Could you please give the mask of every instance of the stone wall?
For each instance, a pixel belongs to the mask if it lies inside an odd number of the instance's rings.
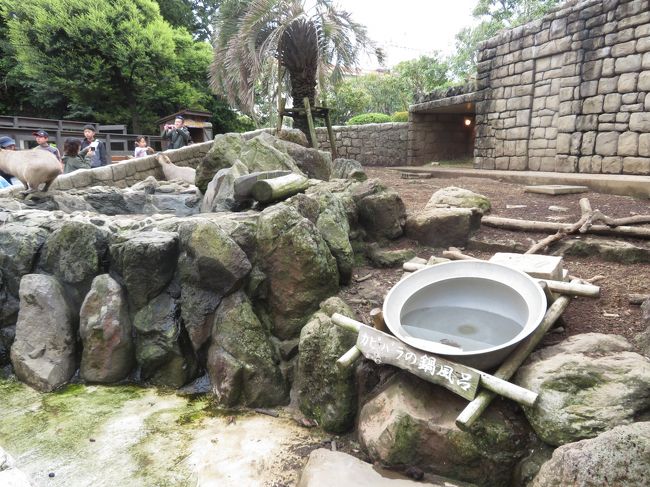
[[[502,33],[483,44],[479,56],[476,101],[476,119],[475,164],[477,168],[568,172],[650,174],[650,0],[585,0],[567,2],[544,18]]]
[[[337,146],[338,156],[342,158],[347,158],[356,160],[365,166],[401,166],[406,164],[409,123],[384,123],[382,124],[374,124],[333,127]],[[319,150],[331,150],[326,128],[316,128]]]
[[[151,176],[161,180],[165,179],[161,169],[154,156],[145,157],[117,162],[103,167],[86,170],[81,170],[59,176],[52,185],[52,189],[61,190],[78,189],[97,185],[124,188],[128,187]],[[180,149],[164,151],[175,165],[196,167],[212,145],[212,141],[194,144]],[[0,190],[0,194],[22,191],[22,186]]]

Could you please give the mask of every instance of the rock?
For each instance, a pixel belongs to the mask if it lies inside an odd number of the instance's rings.
[[[64,296],[64,291],[60,283],[52,276],[33,274],[27,274],[21,281],[19,293],[20,297],[20,309],[16,326],[16,336],[11,351],[11,361],[17,377],[32,387],[42,392],[49,392],[66,383],[73,375],[76,369],[75,359],[76,347],[75,331],[73,326],[76,319]]]
[[[344,433],[353,428],[357,410],[356,393],[354,378],[354,366],[342,370],[335,366],[337,360],[356,343],[356,334],[335,325],[329,318],[335,312],[354,318],[354,312],[339,298],[329,298],[322,306],[320,311],[314,314],[302,330],[300,335],[298,367],[294,386],[300,409],[306,416],[315,420],[326,431],[334,433]]]
[[[367,247],[367,256],[373,265],[377,267],[396,267],[401,266],[406,262],[416,257],[415,251],[411,249],[388,250],[380,248],[377,244],[373,243]]]
[[[446,187],[434,192],[424,209],[440,208],[440,205],[455,208],[477,208],[483,213],[489,212],[491,208],[491,202],[484,196],[462,188],[456,187]]]
[[[238,292],[224,298],[215,316],[207,367],[211,382],[219,404],[230,407],[237,405],[252,407],[269,407],[288,403],[288,390],[279,367],[279,357],[270,342],[268,334],[253,311],[252,305],[243,292]]]
[[[559,243],[557,248],[553,252],[554,255],[585,256],[597,256],[603,260],[627,264],[646,263],[650,263],[650,249],[632,243],[619,240],[588,237],[583,236],[579,239],[566,239]]]
[[[522,459],[517,466],[514,472],[510,485],[515,486],[528,486],[539,472],[543,464],[549,460],[553,453],[553,447],[547,445],[535,437],[535,444],[529,450],[527,456]]]
[[[367,180],[367,176],[362,166],[358,161],[352,159],[338,158],[333,161],[333,166],[331,176],[331,178],[346,179],[350,179],[358,181],[363,181]]]
[[[465,247],[470,237],[480,226],[481,213],[475,209],[463,208],[434,208],[430,207],[407,217],[405,231],[406,236],[424,245],[435,247],[446,248],[450,246],[456,246]]]
[[[24,275],[33,272],[40,250],[48,235],[48,231],[35,225],[26,225],[19,223],[6,223],[0,226],[0,275],[0,327],[14,325],[18,314],[18,297],[20,282]]]
[[[171,296],[165,292],[154,298],[136,313],[133,323],[136,333],[136,360],[141,369],[141,378],[155,385],[179,388],[195,378],[197,370],[197,364],[184,329],[181,327],[179,310],[177,304]]]
[[[67,221],[49,235],[43,247],[39,263],[39,267],[47,273],[55,275],[65,287],[74,306],[78,310],[91,285],[94,278],[107,270],[107,260],[109,236],[109,232],[89,223],[74,221]]]
[[[111,270],[116,272],[126,289],[129,300],[134,306],[134,310],[138,310],[167,287],[175,273],[179,250],[178,234],[169,232],[152,231],[128,234],[122,240],[110,246]]]
[[[252,267],[245,253],[218,225],[208,222],[186,222],[179,227],[181,251],[178,261],[178,270],[181,286],[181,314],[194,349],[198,351],[209,338],[214,313],[222,297],[241,287]]]
[[[154,194],[152,195],[147,195],[143,206],[142,213],[147,214],[173,214],[180,217],[187,216],[199,213],[200,208],[197,201],[193,196],[186,194]]]
[[[308,461],[301,474],[297,487],[365,486],[382,487],[436,486],[443,487],[452,487],[457,484],[446,480],[433,483],[416,482],[391,471],[387,476],[382,476],[376,467],[343,452],[336,452],[320,448],[310,452]]]
[[[116,188],[108,187],[96,187],[85,189],[81,193],[88,204],[89,203],[96,212],[106,215],[115,215],[132,213],[136,213],[140,211],[133,211],[133,208],[128,204],[122,191]]]
[[[350,228],[344,206],[338,197],[328,192],[324,192],[320,194],[319,202],[320,204],[320,213],[317,220],[316,225],[328,246],[337,263],[339,273],[340,283],[344,285],[349,283],[352,275],[352,271],[354,263],[354,253],[349,238]]]
[[[335,294],[338,290],[339,277],[336,262],[323,238],[313,223],[301,216],[295,208],[282,204],[278,204],[263,210],[257,226],[258,260],[261,269],[267,277],[267,307],[273,324],[272,333],[283,339],[290,339],[298,336],[308,317],[315,311],[322,300]]]
[[[633,486],[647,485],[648,477],[648,460],[650,456],[650,422],[639,422],[631,424],[619,426],[594,438],[564,445],[554,451],[551,459],[544,464],[530,487],[549,487],[573,485],[596,486],[600,485]]]
[[[456,427],[454,421],[467,404],[465,400],[439,387],[424,382],[407,373],[400,373],[391,378],[384,389],[362,407],[358,421],[358,435],[361,443],[366,449],[371,459],[388,466],[415,466],[425,471],[483,485],[508,485],[512,471],[516,464],[526,453],[526,443],[529,432],[524,422],[512,411],[506,410],[507,402],[493,403],[475,424],[471,432],[463,432]]]
[[[308,147],[309,143],[306,136],[302,131],[298,129],[293,129],[283,128],[277,136],[279,139],[306,147]]]
[[[275,147],[287,153],[295,162],[300,169],[310,178],[319,179],[325,181],[330,180],[332,169],[332,163],[331,154],[328,152],[306,147],[292,142],[276,139],[274,143]]]
[[[299,193],[284,201],[284,203],[288,206],[294,207],[303,217],[316,224],[318,220],[320,212],[320,203],[319,205],[320,193],[309,196],[307,194]]]
[[[32,485],[26,475],[20,470],[16,466],[15,460],[5,451],[0,446],[0,485],[7,487],[31,487]]]
[[[248,174],[248,170],[242,162],[237,159],[231,167],[220,169],[208,185],[207,190],[202,200],[200,209],[202,213],[207,212],[213,212],[232,211],[242,205],[237,200],[234,189],[235,181]]]
[[[107,274],[103,274],[94,279],[89,293],[85,298],[81,307],[80,316],[80,327],[79,331],[83,347],[80,370],[81,378],[89,382],[111,383],[119,381],[127,377],[135,364],[134,347],[131,335],[132,329],[126,297],[120,285]]]
[[[398,193],[391,190],[385,190],[377,181],[368,180],[354,188],[353,197],[357,206],[359,222],[372,237],[379,238],[396,239],[402,235],[406,217],[406,212],[404,204]]]
[[[300,175],[305,175],[291,156],[281,149],[276,148],[275,145],[278,141],[275,137],[267,133],[262,133],[246,142],[242,148],[240,158],[250,172],[257,172],[279,170],[287,170]]]
[[[533,354],[515,376],[515,383],[538,393],[539,397],[534,407],[524,409],[529,422],[540,438],[547,443],[556,446],[595,436],[616,426],[633,422],[637,416],[647,410],[650,393],[650,361],[638,354],[631,351],[631,345],[620,336],[589,333],[571,337],[557,345],[545,348]]]
[[[217,135],[214,140],[213,145],[197,167],[195,184],[202,193],[206,193],[208,185],[219,170],[231,167],[240,157],[242,148],[245,142],[243,138],[240,134],[229,133]]]

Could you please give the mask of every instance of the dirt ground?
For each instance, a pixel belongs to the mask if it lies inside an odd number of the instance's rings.
[[[491,215],[519,219],[573,223],[580,218],[579,199],[585,197],[589,198],[592,208],[601,210],[605,215],[615,218],[650,213],[648,201],[628,197],[590,192],[586,193],[554,196],[524,192],[524,186],[482,178],[461,177],[457,178],[403,179],[398,171],[385,168],[365,168],[369,178],[379,178],[387,187],[395,189],[404,201],[408,214],[422,209],[435,191],[448,186],[457,186],[479,193],[490,199],[492,206]],[[624,264],[605,261],[597,257],[576,257],[564,256],[564,267],[571,275],[586,279],[603,276],[594,283],[602,288],[599,299],[576,297],[563,315],[564,324],[547,335],[544,344],[556,343],[571,335],[589,332],[595,332],[621,335],[630,340],[643,330],[640,307],[629,303],[629,294],[634,293],[649,294],[650,264]],[[371,324],[369,313],[373,307],[381,307],[384,296],[403,274],[401,268],[381,269],[364,266],[356,269],[351,285],[342,290],[341,297],[353,306],[360,319],[366,323]],[[496,229],[483,225],[474,237],[480,240],[517,242],[527,248],[548,235]],[[418,257],[427,258],[433,255],[440,256],[443,250],[420,246],[417,242],[402,238],[389,244],[390,249],[412,248]],[[494,252],[463,250],[467,254],[484,259],[489,258]],[[648,241],[626,239],[625,241],[650,249]],[[553,246],[546,253],[554,252]],[[572,236],[567,238],[585,238]],[[611,239],[615,237],[598,237]]]

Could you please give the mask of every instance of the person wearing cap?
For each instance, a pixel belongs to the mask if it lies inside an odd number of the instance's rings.
[[[81,144],[81,150],[79,153],[82,157],[89,156],[91,160],[91,168],[94,168],[108,165],[108,159],[106,146],[103,141],[95,139],[96,129],[92,124],[88,124],[83,127],[84,138]]]
[[[184,121],[183,116],[176,116],[173,126],[168,124],[164,126],[164,131],[162,135],[163,139],[169,140],[168,149],[177,149],[186,146],[190,141],[190,135],[188,129],[184,125]]]
[[[16,150],[16,145],[14,139],[8,136],[0,136],[0,150]],[[0,188],[11,186],[15,180],[13,175],[0,170]]]
[[[58,149],[50,145],[48,140],[50,135],[43,129],[39,129],[31,134],[35,136],[35,139],[40,149],[46,150],[54,155],[55,155],[61,164],[62,161],[61,156]]]

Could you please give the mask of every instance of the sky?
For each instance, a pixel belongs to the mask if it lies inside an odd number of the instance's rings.
[[[386,67],[390,67],[402,61],[416,58],[436,50],[448,55],[453,51],[455,34],[463,28],[473,24],[471,13],[478,0],[338,0],[338,5],[352,13],[353,19],[367,27],[369,36],[383,48],[387,54]],[[363,58],[361,62],[363,68],[368,69],[379,67],[377,63]]]

